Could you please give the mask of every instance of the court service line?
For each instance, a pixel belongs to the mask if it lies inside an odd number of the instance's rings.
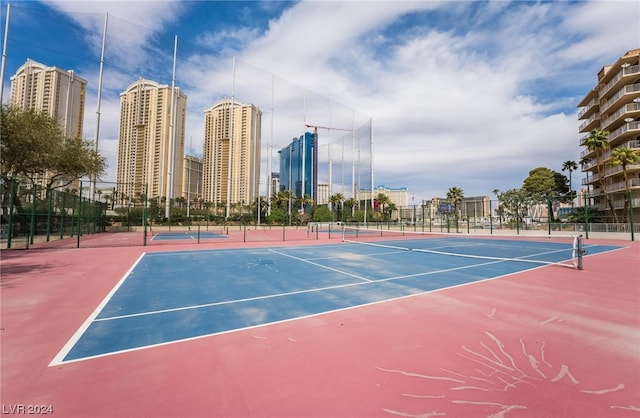
[[[272,249],[268,249],[268,251],[279,255],[291,258],[295,260],[310,264],[315,266],[349,276],[368,282],[374,282],[375,280],[368,279],[364,277],[353,274],[327,266],[305,259],[295,256],[280,252]]]
[[[368,283],[362,282],[358,282],[356,283],[350,283],[339,285],[327,286],[325,287],[288,292],[238,299],[195,305],[186,306],[174,308],[143,312],[117,316],[98,318],[93,320],[93,322],[97,322],[115,320],[143,316],[172,312],[177,312],[185,310],[197,309],[209,307],[225,305],[243,302],[248,302],[252,301],[299,294],[310,293],[347,287],[363,285]],[[388,280],[389,279],[377,280],[373,281],[369,280],[369,283]]]

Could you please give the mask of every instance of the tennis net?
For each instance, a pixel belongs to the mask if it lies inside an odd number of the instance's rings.
[[[481,234],[447,233],[409,231],[388,229],[387,230],[345,226],[342,230],[342,241],[348,243],[355,243],[402,250],[439,254],[444,255],[502,261],[513,261],[546,265],[560,265],[582,270],[582,259],[584,252],[581,235],[536,236],[505,236]]]

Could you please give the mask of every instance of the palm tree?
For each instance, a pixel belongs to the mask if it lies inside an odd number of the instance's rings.
[[[352,197],[345,201],[345,204],[350,208],[351,216],[353,217],[357,208],[359,208],[359,202],[356,198]]]
[[[252,209],[251,207],[252,212],[258,211],[257,212],[259,213],[258,218],[259,219],[260,219],[264,218],[268,210],[268,204],[267,199],[263,196],[258,196],[254,202],[252,204]]]
[[[385,211],[384,210],[385,206],[390,204],[391,202],[390,198],[385,194],[383,193],[378,193],[378,194],[375,199],[377,203],[379,211],[383,214],[383,219]]]
[[[605,201],[609,206],[614,218],[614,222],[617,223],[617,216],[613,207],[613,205],[607,193],[604,178],[604,164],[603,162],[604,152],[609,148],[608,139],[609,132],[597,129],[590,132],[589,136],[583,139],[582,146],[585,146],[590,152],[594,152],[596,156],[596,170],[598,177],[599,184],[605,199]]]
[[[287,190],[283,190],[276,193],[271,197],[271,202],[274,207],[284,210],[288,209],[289,199],[295,199],[295,196],[291,192]]]
[[[629,194],[630,188],[627,170],[627,166],[640,162],[640,153],[638,150],[625,146],[616,148],[612,152],[612,159],[611,164],[615,166],[621,165],[623,171],[625,186],[625,199],[623,217],[624,218],[628,217],[629,207]]]
[[[311,197],[311,196],[305,193],[302,197],[296,198],[295,201],[296,205],[301,207],[302,208],[306,207],[308,205],[313,205],[314,201]]]
[[[453,203],[454,207],[454,217],[456,225],[456,232],[458,232],[458,204],[464,197],[464,193],[462,189],[457,187],[451,187],[447,193],[446,197],[449,201]]]
[[[387,204],[386,211],[389,217],[389,219],[393,219],[393,217],[392,215],[398,210],[396,205],[392,202],[391,202]]]
[[[569,173],[569,188],[570,196],[572,197],[571,202],[571,206],[573,210],[574,204],[574,196],[572,188],[572,172],[576,170],[577,170],[578,166],[576,162],[571,160],[566,160],[562,165],[562,171],[568,171]]]
[[[502,228],[502,223],[504,211],[504,209],[500,203],[500,193],[501,193],[499,189],[495,189],[491,192],[496,195],[497,200],[497,204],[496,213],[497,214],[499,218],[500,228]]]
[[[338,205],[344,202],[345,199],[343,194],[341,193],[336,193],[336,194],[329,196],[329,202],[331,205],[331,210],[333,213],[334,205]],[[342,210],[341,212],[340,210],[340,216],[341,214]],[[334,206],[337,207],[339,206]]]

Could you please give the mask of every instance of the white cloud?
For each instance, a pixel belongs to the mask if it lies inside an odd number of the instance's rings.
[[[614,1],[597,1],[582,3],[572,9],[572,13],[563,22],[562,29],[568,33],[572,33],[580,38],[563,50],[561,55],[567,61],[590,62],[597,61],[600,66],[596,71],[605,65],[616,59],[628,50],[637,48],[640,44],[640,2],[633,0],[618,0]]]
[[[410,187],[420,199],[444,195],[450,186],[462,187],[467,195],[490,194],[493,189],[520,187],[529,170],[543,165],[559,172],[562,161],[579,158],[576,103],[595,83],[597,70],[639,44],[640,3],[636,1],[592,2],[457,2],[351,1],[339,2],[311,1],[293,4],[269,21],[268,28],[256,28],[247,21],[199,33],[192,42],[179,46],[178,85],[188,94],[187,141],[199,150],[202,145],[203,111],[231,92],[232,61],[229,55],[237,54],[235,98],[257,104],[263,111],[263,153],[270,138],[270,109],[275,107],[275,149],[304,129],[303,121],[342,127],[353,123],[354,108],[360,121],[373,117],[376,182],[393,187]],[[188,11],[182,2],[58,2],[53,3],[58,10],[91,12],[79,22],[89,31],[101,34],[103,22],[96,13],[110,11],[110,57],[104,89],[111,92],[103,101],[104,150],[112,154],[117,148],[118,93],[138,78],[151,63],[167,83],[170,77],[171,38],[164,28],[179,21]],[[94,66],[89,78],[97,80],[97,70]],[[161,49],[144,46],[161,42]],[[274,6],[268,1],[255,7]]]

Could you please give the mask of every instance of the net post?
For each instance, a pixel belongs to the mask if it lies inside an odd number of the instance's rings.
[[[579,270],[583,270],[583,259],[584,251],[582,239],[582,235],[578,235],[576,239],[577,255],[577,269]]]

